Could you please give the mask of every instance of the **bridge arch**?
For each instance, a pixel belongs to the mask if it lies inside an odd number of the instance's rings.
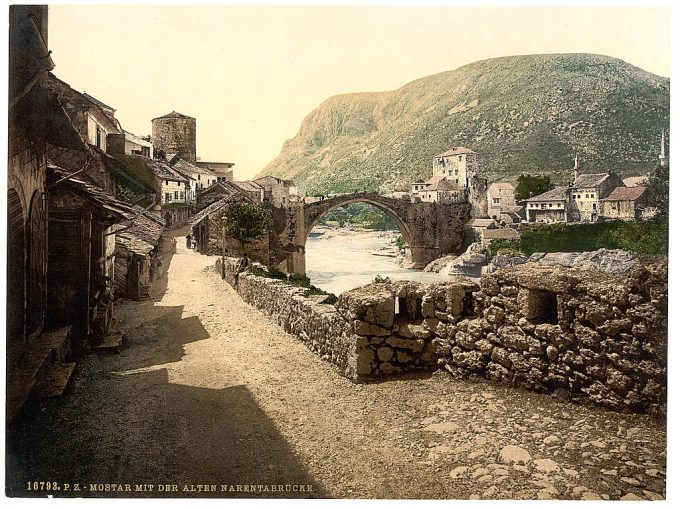
[[[402,211],[398,209],[399,201],[393,198],[384,197],[375,193],[354,193],[356,194],[338,196],[320,201],[306,206],[305,209],[305,227],[304,238],[305,244],[312,230],[319,220],[335,209],[354,203],[367,203],[388,214],[396,223],[407,246],[411,246],[413,242],[413,236],[408,223],[408,218]]]

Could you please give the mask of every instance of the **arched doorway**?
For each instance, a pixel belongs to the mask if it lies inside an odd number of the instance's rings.
[[[27,260],[27,337],[41,330],[44,321],[45,299],[45,283],[46,267],[45,263],[46,237],[44,206],[41,193],[36,191],[32,199],[29,214],[29,222]]]
[[[8,207],[7,230],[8,237],[7,284],[7,352],[8,366],[14,365],[19,359],[26,349],[25,321],[26,283],[26,245],[25,216],[21,200],[18,193],[15,189],[8,189]]]

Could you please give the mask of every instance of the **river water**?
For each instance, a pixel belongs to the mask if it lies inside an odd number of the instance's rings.
[[[430,283],[444,280],[448,277],[439,274],[399,268],[400,258],[388,256],[379,256],[373,253],[386,249],[398,234],[397,232],[358,232],[314,229],[313,234],[324,231],[320,237],[310,236],[306,244],[306,263],[307,275],[315,286],[337,295],[347,290],[373,282],[376,275],[388,277],[393,281],[402,280],[411,280]]]

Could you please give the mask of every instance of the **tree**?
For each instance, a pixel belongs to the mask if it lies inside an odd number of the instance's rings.
[[[222,218],[226,236],[238,240],[242,249],[249,242],[259,239],[268,233],[272,226],[272,211],[268,203],[264,203],[257,205],[250,203],[236,203],[229,206]]]
[[[669,208],[669,166],[658,164],[651,173],[648,180],[649,204],[659,210],[658,219],[664,219],[668,218]]]
[[[523,200],[541,194],[554,188],[554,184],[550,182],[550,177],[546,176],[522,174],[517,179],[517,185],[515,191],[515,198],[518,200]]]

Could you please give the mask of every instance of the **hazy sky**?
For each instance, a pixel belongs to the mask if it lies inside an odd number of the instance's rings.
[[[670,8],[620,7],[524,7],[348,7],[122,6],[50,5],[49,43],[57,76],[115,108],[124,129],[139,135],[151,134],[151,119],[174,110],[197,118],[197,152],[203,160],[236,162],[236,178],[249,178],[278,154],[284,141],[295,135],[303,118],[329,96],[340,93],[397,89],[413,79],[449,70],[474,61],[499,56],[540,53],[585,52],[615,56],[658,75],[670,76]]]

